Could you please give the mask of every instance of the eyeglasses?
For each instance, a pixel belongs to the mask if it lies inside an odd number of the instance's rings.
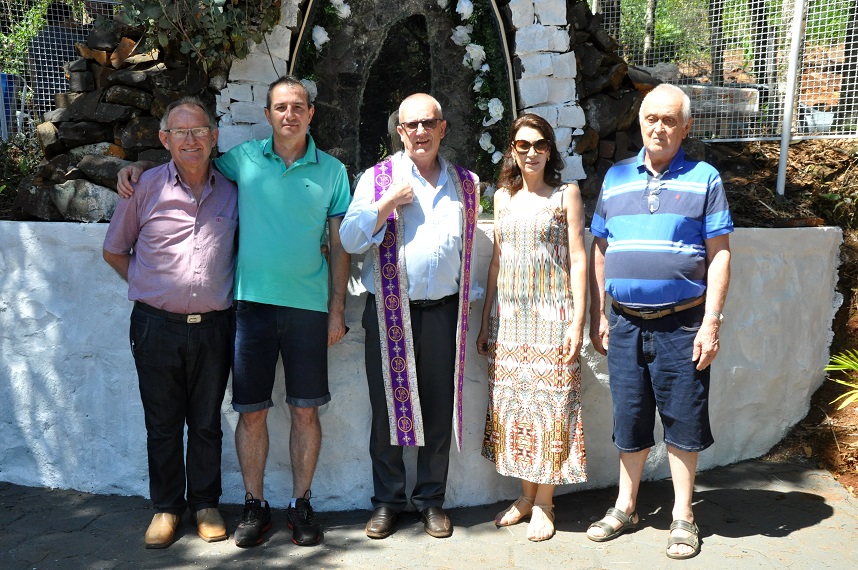
[[[531,148],[534,148],[536,152],[541,154],[549,151],[551,147],[550,142],[546,139],[539,139],[533,142],[525,140],[514,140],[513,145],[514,149],[519,153],[524,154],[529,152]]]
[[[440,122],[444,119],[432,118],[434,119],[427,119],[415,121],[411,121],[400,123],[400,126],[409,132],[417,131],[418,127],[422,125],[424,129],[428,131],[436,128],[439,122]]]
[[[659,195],[664,185],[663,181],[652,177],[647,184],[646,189],[649,193],[647,196],[647,203],[648,209],[651,214],[656,212],[659,208],[660,204]]]
[[[189,132],[195,138],[201,138],[207,136],[211,131],[210,127],[196,127],[194,128],[189,128],[166,129],[163,131],[169,133],[172,138],[179,140],[186,138]]]

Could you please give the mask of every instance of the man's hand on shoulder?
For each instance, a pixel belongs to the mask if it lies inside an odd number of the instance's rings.
[[[122,168],[117,175],[117,192],[121,198],[130,198],[134,192],[134,184],[138,182],[140,175],[145,171],[157,165],[148,161],[138,161]]]

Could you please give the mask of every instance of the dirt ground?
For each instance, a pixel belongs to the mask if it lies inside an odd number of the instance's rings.
[[[736,225],[742,227],[772,227],[814,225],[839,225],[844,228],[843,262],[839,286],[845,300],[834,322],[835,335],[832,353],[858,348],[858,233],[858,226],[858,139],[803,141],[790,145],[785,200],[776,199],[775,190],[780,149],[777,142],[734,143],[709,145],[711,160],[722,174]],[[826,468],[853,494],[858,493],[858,402],[840,411],[830,403],[847,388],[827,380],[813,397],[808,415],[767,455],[769,459],[794,461]],[[0,219],[10,219],[12,201],[16,192],[14,188],[7,187],[0,192]]]
[[[832,354],[858,347],[858,231],[858,139],[802,141],[790,146],[787,170],[786,199],[778,200],[774,196],[780,151],[779,142],[712,145],[713,161],[721,171],[736,225],[747,227],[780,227],[826,225],[839,225],[844,229],[843,260],[838,288],[845,298],[835,320]],[[796,461],[828,469],[854,496],[858,491],[858,403],[854,403],[841,410],[831,402],[849,388],[826,380],[812,399],[809,414],[767,455],[768,459]]]

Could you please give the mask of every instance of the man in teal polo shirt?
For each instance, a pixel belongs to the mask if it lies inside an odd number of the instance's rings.
[[[235,358],[233,372],[233,408],[240,413],[235,442],[246,492],[244,511],[234,536],[237,546],[252,546],[262,542],[264,533],[271,528],[270,508],[264,497],[263,481],[269,441],[267,423],[278,356],[282,356],[291,422],[290,451],[293,480],[292,498],[287,513],[294,543],[307,546],[318,544],[323,537],[309,502],[311,484],[322,440],[317,408],[331,400],[327,377],[327,348],[345,336],[345,299],[350,259],[340,243],[339,227],[350,201],[348,175],[342,163],[318,149],[308,131],[314,110],[305,86],[292,76],[276,80],[269,88],[265,114],[274,131],[270,139],[247,141],[215,160],[215,165],[225,176],[237,182],[240,227],[235,286],[236,327]],[[139,165],[120,174],[120,193],[124,195],[142,170]],[[321,252],[327,228],[330,242],[330,263]]]

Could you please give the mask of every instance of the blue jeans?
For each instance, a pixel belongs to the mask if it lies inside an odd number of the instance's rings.
[[[150,485],[150,495],[155,511],[181,515],[188,505],[192,511],[217,506],[221,492],[221,452],[222,448],[221,409],[230,369],[233,333],[233,314],[231,310],[221,312],[209,320],[195,324],[176,322],[146,312],[145,308],[135,306],[131,316],[130,340],[137,371],[146,427]],[[184,427],[187,422],[187,466],[183,458]],[[187,503],[184,497],[187,480]]]
[[[657,319],[647,320],[625,314],[612,306],[609,316],[610,327],[608,353],[608,363],[613,407],[614,427],[613,440],[621,452],[634,453],[651,447],[655,444],[653,435],[656,408],[660,414],[666,443],[683,451],[694,452],[702,451],[714,443],[710,427],[708,406],[710,367],[698,372],[692,359],[694,339],[700,327],[705,311],[704,304],[693,308]]]

